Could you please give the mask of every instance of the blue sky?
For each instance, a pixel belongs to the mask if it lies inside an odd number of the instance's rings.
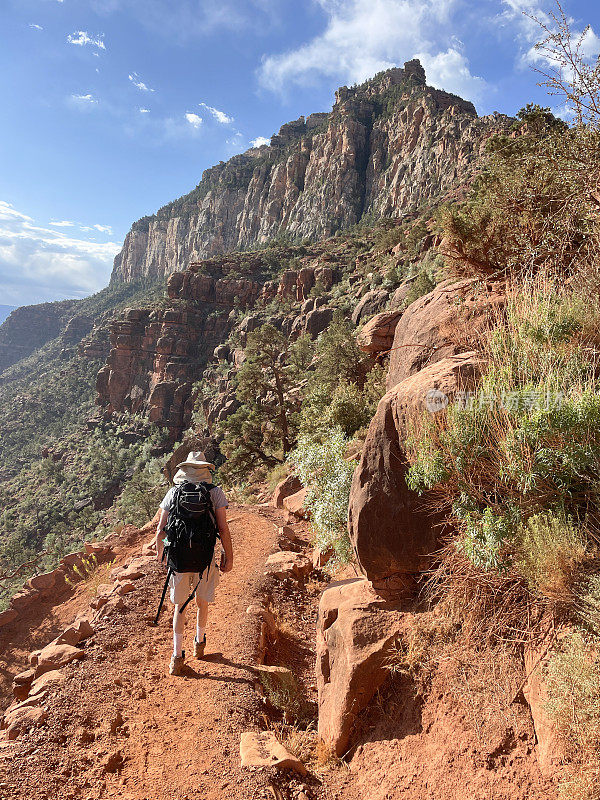
[[[472,99],[482,115],[497,110],[511,114],[530,100],[552,105],[552,100],[536,85],[534,43],[538,37],[537,26],[521,12],[525,11],[544,19],[554,3],[536,0],[3,0],[0,18],[0,108],[0,301],[13,305],[84,296],[107,284],[114,256],[132,222],[195,187],[204,169],[250,147],[300,115],[330,108],[336,86],[362,81],[376,72],[419,55],[426,69],[429,83]],[[589,23],[588,55],[597,55],[600,9],[592,0],[565,0],[575,31]]]

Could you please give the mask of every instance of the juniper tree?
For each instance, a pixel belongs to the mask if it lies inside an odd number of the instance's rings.
[[[266,324],[249,334],[245,351],[245,360],[239,371],[236,396],[241,407],[221,424],[221,432],[224,437],[221,448],[228,460],[223,471],[227,479],[247,480],[259,466],[270,468],[283,461],[295,445],[298,430],[300,401],[297,392],[299,382],[312,357],[310,342],[306,337],[302,337],[294,344],[271,324]]]

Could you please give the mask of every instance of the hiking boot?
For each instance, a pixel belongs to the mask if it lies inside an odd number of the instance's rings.
[[[195,637],[194,642],[194,654],[196,658],[201,659],[204,657],[205,650],[206,644],[206,635],[204,635],[203,642],[198,642]]]
[[[182,651],[182,656],[180,657],[173,655],[170,662],[169,669],[169,674],[173,676],[180,676],[183,674],[183,670],[185,658],[185,651]]]

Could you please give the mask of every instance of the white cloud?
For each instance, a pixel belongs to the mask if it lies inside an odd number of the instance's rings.
[[[41,25],[33,23],[30,23],[29,26],[30,28],[42,31],[43,29],[43,27]]]
[[[52,220],[49,224],[54,227],[78,227],[81,231],[88,232],[95,230],[108,235],[112,235],[113,231],[111,226],[97,224],[91,225],[85,225],[79,222],[68,220]]]
[[[107,283],[114,257],[120,250],[120,244],[113,242],[97,242],[85,237],[77,237],[59,230],[38,226],[31,217],[17,210],[7,202],[0,200],[0,291],[6,302],[15,305],[69,297],[82,297],[100,289]],[[97,228],[109,229],[109,226],[93,226]]]
[[[148,108],[140,107],[139,109],[139,113],[144,114],[150,113],[150,111]]]
[[[421,61],[426,72],[428,84],[440,87],[451,87],[454,92],[463,97],[478,99],[483,96],[486,85],[485,81],[481,78],[471,74],[467,60],[463,53],[454,47],[450,47],[447,51],[439,53],[433,56],[426,53],[420,53],[416,55]]]
[[[103,35],[92,36],[86,31],[77,31],[67,36],[67,41],[73,45],[82,46],[90,45],[99,49],[105,50],[106,48],[103,39]]]
[[[544,39],[547,34],[536,20],[543,24],[550,31],[556,30],[556,22],[550,13],[544,9],[544,5],[551,8],[553,14],[558,11],[554,3],[540,4],[539,0],[502,0],[504,10],[499,18],[500,24],[511,24],[516,31],[520,47],[519,66],[531,66],[543,68],[555,68],[559,66],[556,60],[542,50],[536,49],[535,44]],[[596,61],[600,52],[600,39],[591,26],[587,30],[577,29],[575,21],[572,17],[567,17],[571,31],[571,38],[574,45],[582,36],[581,47],[581,54],[587,61]],[[563,70],[567,79],[569,75]]]
[[[206,104],[207,103],[202,102],[198,105],[210,112],[213,117],[221,124],[229,124],[234,122],[234,118],[227,115],[226,113]]]
[[[316,0],[327,17],[324,30],[308,42],[284,53],[264,56],[259,71],[259,81],[263,87],[276,92],[283,92],[294,84],[311,85],[326,77],[350,83],[361,82],[381,70],[400,65],[420,53],[431,66],[433,75],[428,81],[450,91],[463,92],[470,98],[475,98],[484,86],[483,80],[470,73],[467,58],[462,54],[453,34],[453,13],[461,8],[461,0],[347,0]]]
[[[128,77],[135,87],[141,91],[148,92],[154,92],[155,90],[151,88],[140,79],[137,73],[134,72],[130,74],[129,73]]]
[[[253,148],[257,148],[266,145],[270,145],[270,138],[259,136],[249,142]]]
[[[72,94],[70,100],[78,106],[82,108],[88,108],[98,104],[98,100],[91,94]]]
[[[225,142],[225,154],[229,157],[245,151],[248,147],[247,140],[240,131],[235,131]]]
[[[194,113],[188,112],[184,115],[186,119],[191,126],[197,129],[204,123],[201,117]]]

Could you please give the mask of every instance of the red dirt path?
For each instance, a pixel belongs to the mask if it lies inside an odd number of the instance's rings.
[[[207,659],[200,662],[188,656],[185,676],[175,679],[166,673],[172,645],[170,608],[168,606],[157,629],[148,625],[147,616],[155,609],[164,573],[162,566],[151,564],[147,576],[136,582],[136,590],[125,597],[127,609],[116,613],[96,625],[96,633],[85,648],[86,658],[65,668],[68,678],[65,687],[47,702],[49,718],[46,726],[31,731],[0,754],[0,797],[21,799],[88,798],[143,800],[240,798],[273,798],[266,774],[241,771],[239,764],[240,732],[257,728],[262,708],[254,687],[253,662],[254,632],[245,609],[257,593],[262,577],[262,568],[276,538],[276,527],[265,515],[235,507],[230,513],[235,555],[234,571],[223,577],[207,625]],[[190,653],[194,631],[194,612],[187,618],[186,647]],[[107,772],[106,765],[111,758],[124,761],[116,772]],[[14,652],[21,661],[23,646],[16,643]],[[4,662],[12,662],[11,652],[3,653]],[[67,615],[55,610],[54,620]],[[73,600],[68,602],[70,613],[74,611]]]

